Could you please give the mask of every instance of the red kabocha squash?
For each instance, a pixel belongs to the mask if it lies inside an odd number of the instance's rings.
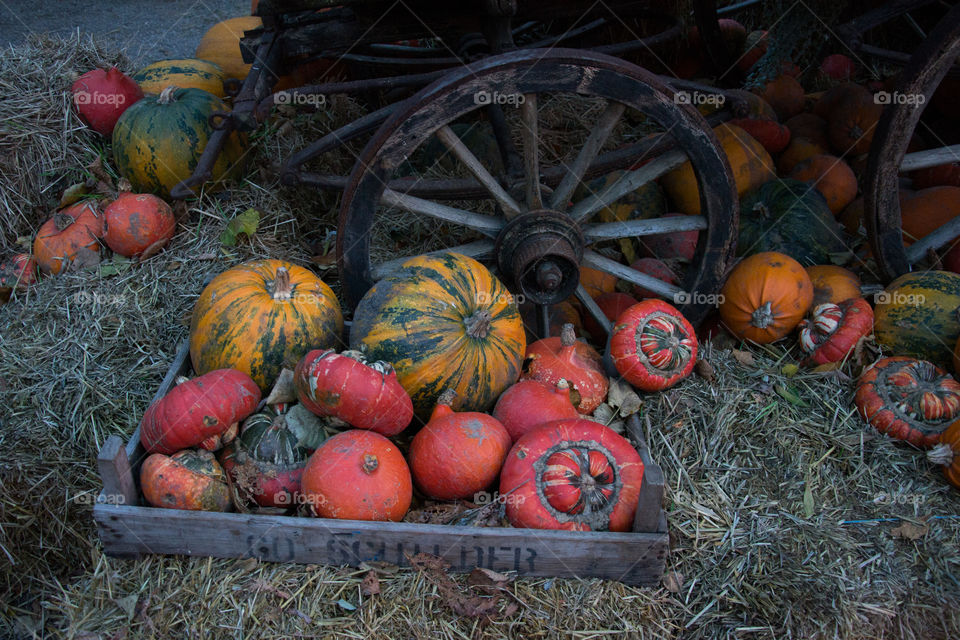
[[[142,444],[148,452],[169,454],[187,448],[199,445],[212,450],[217,448],[236,435],[238,424],[255,410],[261,398],[260,390],[247,374],[231,369],[220,369],[190,380],[181,377],[173,389],[148,407],[140,424],[140,436]]]
[[[81,120],[91,128],[107,138],[111,136],[117,121],[125,110],[145,96],[136,81],[134,81],[114,67],[108,70],[94,69],[80,76],[72,85],[73,100]]]
[[[14,290],[23,291],[36,282],[36,262],[29,254],[16,254],[0,262],[0,295],[8,295]]]
[[[561,379],[553,388],[537,380],[521,380],[509,388],[500,396],[492,414],[506,429],[513,442],[532,429],[544,423],[558,420],[579,418],[579,414],[571,401],[569,386],[566,380]]]
[[[664,262],[655,258],[640,258],[631,264],[629,268],[653,277],[666,283],[676,285],[678,280],[673,272]],[[637,299],[652,298],[658,298],[662,296],[653,292],[636,284],[633,289],[633,294]]]
[[[148,456],[141,466],[140,480],[144,497],[151,506],[162,508],[210,511],[229,511],[232,505],[227,479],[222,467],[210,451],[187,449],[169,456],[158,452]]]
[[[577,339],[573,325],[568,323],[561,329],[561,336],[542,339],[530,345],[527,349],[521,378],[537,380],[551,386],[556,385],[563,378],[571,385],[571,397],[580,414],[589,415],[605,399],[608,389],[609,381],[603,372],[601,356],[592,347]]]
[[[944,371],[930,362],[907,357],[890,357],[879,360],[861,375],[855,394],[854,402],[861,416],[880,432],[905,441],[918,447],[930,447],[937,443],[945,429],[960,416],[960,384]]]
[[[928,459],[932,463],[942,466],[944,475],[950,484],[960,490],[960,419],[951,424],[941,435],[939,443],[927,452]]]
[[[427,424],[413,438],[407,455],[415,484],[428,497],[439,500],[472,499],[496,480],[512,442],[511,437],[506,428],[495,418],[480,412],[455,412],[451,407],[456,392],[447,389],[440,397]]]
[[[639,237],[638,240],[647,257],[657,258],[663,261],[677,261],[689,264],[693,259],[699,239],[699,231],[694,230],[690,231],[665,233]],[[681,213],[668,213],[662,216],[666,218],[686,215]]]
[[[730,124],[740,127],[756,140],[771,154],[777,154],[784,150],[790,142],[791,132],[789,128],[773,120],[767,120],[747,118],[730,120]]]
[[[204,289],[194,306],[190,334],[190,352],[194,370],[200,373],[223,368],[235,368],[249,375],[265,393],[270,390],[283,367],[293,367],[310,349],[333,347],[339,343],[343,327],[340,305],[332,290],[319,278],[307,269],[279,260],[259,260],[236,266],[218,275]]]
[[[240,495],[248,497],[262,507],[290,507],[297,503],[301,487],[302,474],[312,450],[305,447],[299,436],[287,423],[287,407],[268,407],[246,419],[239,436],[222,449],[219,457],[222,467],[232,480]]]
[[[828,302],[837,304],[847,299],[861,297],[861,283],[856,274],[845,268],[833,265],[814,265],[805,268],[810,278],[814,292],[812,305],[817,306]]]
[[[604,294],[595,299],[597,305],[611,323],[624,311],[637,303],[637,299],[626,293],[615,292]],[[584,325],[595,343],[606,344],[606,333],[597,321],[589,312],[584,310]]]
[[[855,73],[856,69],[854,62],[848,57],[842,54],[833,54],[824,58],[820,67],[821,72],[827,77],[836,81],[849,81]]]
[[[649,392],[662,390],[670,387],[690,374],[696,361],[698,344],[694,328],[675,307],[663,301],[647,299],[631,307],[618,317],[614,325],[610,348],[610,353],[617,371],[636,388]]]
[[[396,435],[408,426],[413,416],[413,406],[410,397],[398,381],[396,373],[389,363],[381,361],[369,362],[359,351],[345,351],[340,355],[333,350],[316,350],[309,352],[297,365],[293,375],[299,401],[317,415],[337,418],[354,427],[371,430],[386,436]]]
[[[506,505],[506,516],[513,527],[523,528],[626,532],[631,530],[636,512],[644,465],[638,453],[628,441],[604,425],[585,419],[557,421],[539,426],[519,439],[510,450],[501,472],[500,493]]]
[[[412,499],[412,481],[408,465],[398,448],[386,437],[368,430],[350,430],[330,437],[310,458],[302,475],[302,498],[316,516],[327,518],[379,521],[400,521],[409,509]]]
[[[113,202],[106,206],[103,212],[103,238],[109,248],[116,253],[128,257],[148,258],[156,253],[166,245],[173,236],[176,228],[176,220],[170,206],[160,198],[151,194],[121,193]]]
[[[724,327],[739,338],[752,341],[759,344],[766,344],[784,337],[798,325],[810,307],[813,296],[813,286],[807,273],[797,261],[787,255],[775,252],[763,252],[747,257],[734,267],[721,291],[722,299],[719,311]]]
[[[799,338],[801,347],[807,355],[804,363],[811,366],[843,361],[854,350],[861,338],[870,334],[873,329],[873,311],[869,303],[862,298],[853,298],[837,303],[824,303],[814,308],[811,319],[801,321]]]
[[[41,271],[48,274],[58,274],[73,263],[78,257],[90,252],[98,255],[100,246],[98,240],[102,234],[102,220],[94,202],[84,201],[65,208],[55,213],[52,218],[41,226],[34,241],[33,255]]]

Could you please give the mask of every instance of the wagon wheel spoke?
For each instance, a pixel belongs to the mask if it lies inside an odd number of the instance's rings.
[[[571,217],[578,222],[585,220],[597,212],[605,208],[624,196],[688,161],[687,155],[682,150],[674,150],[664,154],[647,164],[624,175],[613,184],[597,194],[592,194],[575,204],[570,213]]]
[[[931,250],[936,250],[941,248],[960,236],[960,217],[955,217],[937,229],[921,239],[915,242],[905,249],[908,262],[912,265],[924,259]]]
[[[537,210],[543,207],[540,180],[539,141],[537,103],[537,94],[524,94],[524,100],[520,107],[522,132],[524,165],[526,181],[526,202],[530,210]]]
[[[480,260],[488,260],[494,256],[494,243],[489,240],[480,240],[448,248],[441,249],[417,255],[434,255],[447,252],[453,252],[465,255]],[[376,281],[388,276],[413,256],[405,256],[380,263],[371,267],[371,273]]]
[[[411,212],[426,215],[441,220],[470,228],[492,237],[501,229],[503,222],[497,218],[476,213],[408,195],[401,194],[388,188],[384,190],[381,199],[381,203]]]
[[[550,201],[550,208],[557,211],[566,210],[570,198],[576,188],[580,183],[588,167],[595,159],[625,110],[625,105],[619,102],[608,102],[607,106],[593,127],[588,138],[552,195]]]
[[[484,187],[497,203],[508,218],[513,217],[520,214],[520,207],[516,202],[505,190],[496,179],[483,165],[479,160],[467,147],[448,125],[444,125],[436,132],[437,136],[446,147],[465,165],[468,170]]]
[[[583,226],[584,237],[589,242],[595,241],[616,239],[686,231],[703,230],[708,229],[708,222],[703,216],[695,215],[675,217],[629,220],[592,224]]]
[[[665,282],[654,277],[640,272],[593,251],[588,249],[584,253],[583,264],[589,267],[600,270],[632,283],[671,300],[677,300],[683,291],[680,287]]]
[[[900,171],[905,172],[937,166],[943,164],[960,161],[960,144],[906,154],[903,159],[900,166]]]
[[[577,298],[586,310],[603,329],[605,333],[609,334],[612,328],[612,324],[589,293],[581,283],[577,288],[575,294]]]

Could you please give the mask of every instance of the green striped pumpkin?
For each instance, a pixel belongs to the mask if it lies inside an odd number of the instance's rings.
[[[225,94],[223,84],[226,77],[224,71],[216,64],[205,60],[193,59],[172,59],[158,61],[146,66],[135,73],[132,78],[140,87],[145,94],[159,94],[168,86],[174,86],[180,88],[192,88],[204,90],[220,98],[224,98]]]
[[[207,119],[213,112],[229,110],[223,101],[208,92],[198,89],[178,89],[172,86],[166,88],[158,95],[148,95],[127,109],[117,122],[112,138],[114,162],[120,173],[131,182],[134,192],[150,192],[168,199],[171,189],[179,182],[191,176],[212,132]],[[212,171],[212,181],[216,183],[239,172],[239,163],[243,155],[245,136],[236,131],[231,133]]]
[[[515,301],[501,282],[485,267],[474,259],[455,253],[412,257],[393,275],[379,282],[367,292],[356,308],[350,334],[351,349],[365,350],[367,359],[392,363],[402,387],[410,394],[416,413],[424,418],[433,407],[440,393],[450,387],[458,393],[453,407],[459,411],[483,411],[489,409],[502,392],[518,379],[526,346],[523,324]]]
[[[876,296],[874,331],[877,341],[896,356],[909,356],[930,361],[943,368],[949,368],[952,362],[954,346],[960,335],[960,275],[946,271],[925,271],[905,274],[892,282],[885,291]]]

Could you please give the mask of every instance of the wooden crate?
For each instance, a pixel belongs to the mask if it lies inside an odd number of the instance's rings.
[[[466,572],[480,566],[497,571],[515,571],[524,576],[595,577],[617,580],[628,584],[652,586],[660,582],[669,546],[666,521],[662,506],[664,482],[661,468],[652,460],[636,418],[628,422],[628,430],[638,445],[646,469],[632,533],[546,531],[542,530],[353,521],[266,515],[172,510],[141,506],[139,495],[139,465],[146,456],[137,430],[125,447],[118,436],[109,437],[98,456],[98,467],[104,486],[93,511],[105,553],[115,556],[150,554],[255,558],[267,561],[356,566],[362,562],[383,561],[402,566],[409,565],[407,557],[423,551],[444,558],[455,571]],[[188,344],[182,345],[155,398],[161,397],[172,387],[177,376],[190,373]]]

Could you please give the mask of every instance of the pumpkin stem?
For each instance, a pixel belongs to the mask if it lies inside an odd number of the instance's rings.
[[[378,459],[375,455],[367,453],[363,457],[363,463],[361,468],[363,472],[369,475],[376,471],[378,467]]]
[[[751,315],[751,322],[753,326],[763,329],[768,327],[773,324],[775,319],[772,310],[772,303],[768,300],[759,308],[755,310]]]
[[[472,338],[479,339],[485,338],[489,333],[492,320],[492,315],[488,310],[484,309],[475,312],[470,316],[464,320],[467,335]]]
[[[566,323],[562,325],[560,338],[562,347],[568,347],[573,346],[576,342],[576,334],[574,326],[572,323]]]
[[[173,95],[177,88],[176,86],[171,85],[164,88],[157,99],[157,104],[166,105],[175,101]]]
[[[54,223],[58,231],[62,232],[75,222],[74,218],[67,214],[62,212],[56,212],[53,217]]]
[[[272,296],[274,300],[289,300],[292,296],[292,288],[289,271],[283,266],[277,268],[273,285]]]
[[[934,464],[942,466],[951,466],[954,458],[954,452],[951,446],[945,443],[939,443],[927,452],[927,457],[928,461]]]

